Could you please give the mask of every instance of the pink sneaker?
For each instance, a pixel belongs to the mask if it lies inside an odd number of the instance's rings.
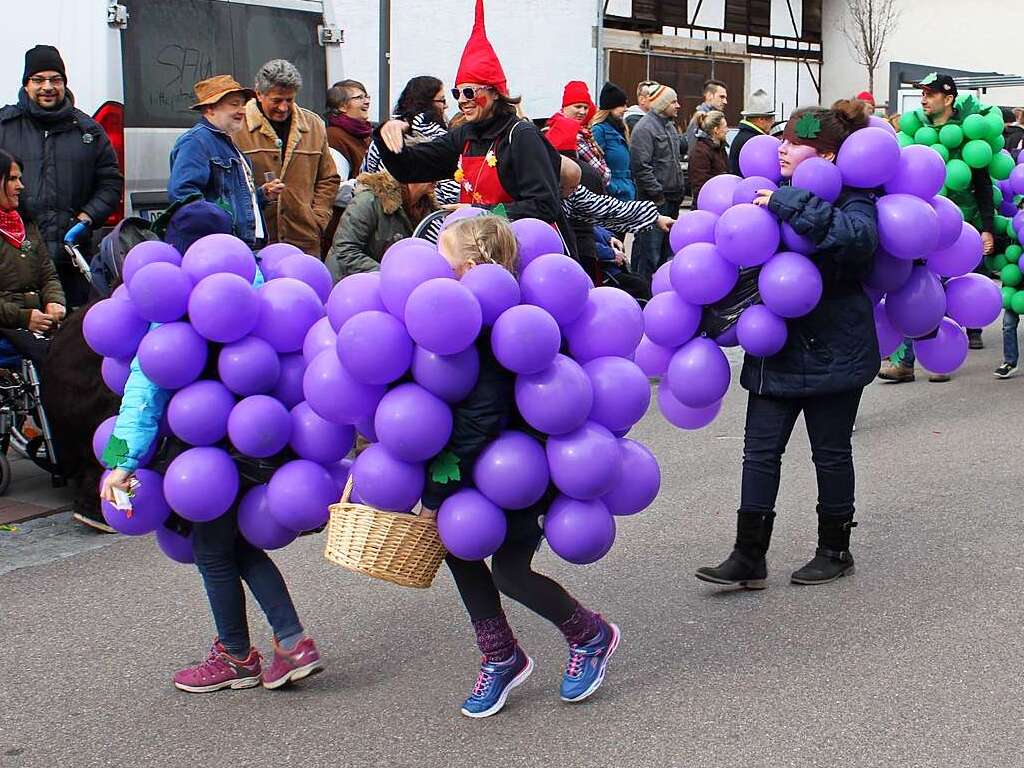
[[[313,640],[307,637],[298,643],[292,651],[286,651],[279,646],[275,637],[273,642],[274,652],[273,661],[267,670],[263,671],[263,686],[268,689],[278,689],[291,682],[299,680],[321,671],[322,665],[319,652]]]
[[[237,689],[250,688],[258,685],[261,677],[261,654],[253,647],[245,659],[237,659],[229,655],[218,639],[214,643],[206,660],[197,666],[181,670],[174,675],[173,682],[176,688],[191,693],[202,693],[218,691],[226,688]]]

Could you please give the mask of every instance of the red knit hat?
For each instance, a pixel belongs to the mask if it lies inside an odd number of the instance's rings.
[[[507,79],[500,63],[486,35],[483,0],[476,0],[475,19],[471,35],[464,49],[454,84],[471,83],[492,86],[503,95],[508,95]]]
[[[556,113],[546,123],[544,134],[549,143],[559,152],[577,152],[577,137],[581,127],[580,123],[567,117],[560,113]]]
[[[862,91],[864,92],[859,93],[856,98],[869,104],[873,107],[875,107],[876,103],[874,98],[871,93],[867,91]]]

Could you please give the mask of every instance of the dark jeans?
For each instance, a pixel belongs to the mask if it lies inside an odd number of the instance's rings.
[[[667,234],[655,225],[650,229],[636,235],[631,255],[631,271],[636,274],[650,279],[658,268],[673,257]],[[670,200],[658,207],[659,214],[675,218],[679,216],[681,200]]]
[[[192,524],[195,561],[203,579],[220,641],[232,655],[246,657],[251,646],[242,581],[246,584],[264,612],[277,638],[293,636],[302,632],[302,627],[282,575],[268,555],[245,540],[238,531],[237,510],[233,509],[211,522]]]
[[[745,432],[740,513],[763,514],[774,513],[780,481],[781,460],[798,416],[803,411],[817,477],[818,493],[817,514],[825,516],[852,516],[854,512],[855,480],[851,440],[853,428],[863,389],[857,389],[841,393],[793,398],[779,398],[749,394]]]

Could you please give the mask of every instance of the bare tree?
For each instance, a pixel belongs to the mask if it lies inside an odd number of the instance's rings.
[[[868,90],[874,94],[874,76],[882,58],[886,43],[899,24],[902,11],[898,0],[847,0],[847,13],[839,18],[837,27],[847,40],[856,62],[866,67],[868,75]]]

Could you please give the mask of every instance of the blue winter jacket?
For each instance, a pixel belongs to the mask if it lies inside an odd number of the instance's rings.
[[[612,124],[606,121],[593,126],[592,133],[595,140],[605,153],[605,159],[612,173],[612,177],[607,189],[607,194],[623,201],[631,201],[636,199],[636,190],[630,167],[630,156],[629,147],[624,135]]]
[[[252,174],[252,164],[236,148],[228,134],[216,128],[203,117],[199,122],[177,140],[170,154],[170,176],[168,184],[168,195],[172,203],[198,193],[208,201],[228,209],[232,216],[235,235],[252,247],[256,244],[256,216],[260,216],[264,198],[260,185],[254,181],[257,195],[257,210],[253,207],[251,191],[246,176]]]
[[[753,393],[778,397],[796,397],[843,392],[864,387],[878,374],[880,360],[871,301],[864,292],[861,282],[871,271],[878,242],[875,202],[872,194],[862,190],[845,189],[835,203],[829,203],[807,191],[785,185],[772,195],[768,208],[798,233],[811,239],[818,246],[810,258],[822,273],[823,295],[817,307],[805,317],[787,321],[788,337],[782,351],[767,359],[746,354],[741,375],[741,385]]]
[[[127,444],[127,457],[107,469],[121,468],[133,472],[139,467],[141,457],[145,455],[158,437],[159,423],[173,393],[161,388],[151,381],[142,370],[136,354],[131,364],[112,438],[119,438]],[[252,285],[257,289],[265,282],[262,274],[258,268]],[[149,329],[157,328],[160,323],[153,323]]]

